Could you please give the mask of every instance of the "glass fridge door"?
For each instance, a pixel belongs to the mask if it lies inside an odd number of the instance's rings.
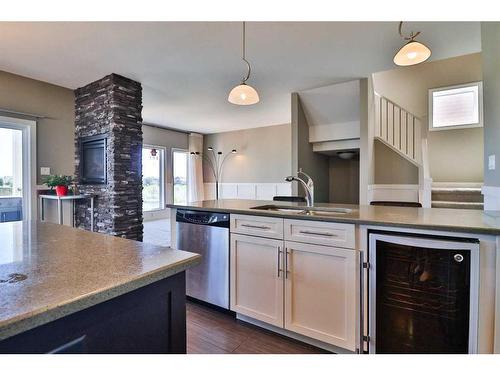
[[[475,320],[474,314],[474,308],[471,304],[471,291],[475,294],[473,299],[477,299],[476,285],[471,289],[471,270],[477,264],[478,245],[473,243],[456,242],[410,237],[399,237],[376,235],[371,242],[370,253],[370,310],[374,316],[370,323],[374,338],[371,349],[377,353],[470,353],[469,336],[476,333],[471,321]]]

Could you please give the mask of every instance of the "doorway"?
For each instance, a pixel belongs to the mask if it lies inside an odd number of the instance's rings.
[[[142,151],[142,158],[143,202],[143,212],[160,211],[165,209],[165,170],[164,166],[165,162],[165,149],[160,146],[156,146],[144,145]]]
[[[187,150],[177,149],[172,149],[172,171],[173,181],[173,200],[174,204],[187,204],[188,198],[188,159],[189,153]]]
[[[36,182],[36,144],[35,121],[5,117],[0,116],[0,222],[4,222],[19,221],[24,219],[29,220],[36,215],[36,194],[33,188]]]

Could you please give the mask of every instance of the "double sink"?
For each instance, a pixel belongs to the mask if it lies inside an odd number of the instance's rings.
[[[349,214],[353,212],[353,210],[348,208],[338,207],[310,207],[304,206],[304,207],[273,205],[265,205],[261,206],[252,207],[251,209],[294,214],[301,215],[333,216]]]

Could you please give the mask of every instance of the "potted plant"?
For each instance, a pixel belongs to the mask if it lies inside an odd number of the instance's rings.
[[[71,184],[73,180],[72,176],[58,175],[50,175],[45,178],[44,183],[51,188],[51,189],[55,187],[56,195],[59,196],[64,196],[68,195],[68,188],[70,184]]]

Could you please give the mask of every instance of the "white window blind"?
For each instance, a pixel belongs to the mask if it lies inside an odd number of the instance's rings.
[[[470,84],[443,88],[433,89],[429,91],[429,106],[430,130],[439,130],[447,128],[468,127],[473,127],[482,126],[482,87],[480,82]]]

